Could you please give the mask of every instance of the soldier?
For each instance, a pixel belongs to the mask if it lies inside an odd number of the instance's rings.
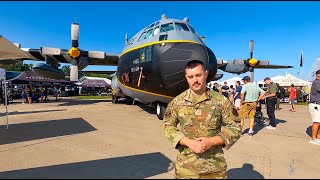
[[[202,62],[194,60],[188,63],[185,68],[185,76],[189,85],[189,89],[185,91],[176,97],[169,103],[165,113],[163,130],[165,135],[172,144],[174,148],[180,150],[176,160],[175,173],[176,178],[202,178],[206,179],[217,178],[226,178],[226,172],[227,166],[222,148],[229,149],[240,137],[240,118],[236,109],[228,99],[218,92],[206,88],[206,80],[208,73]],[[180,122],[180,129],[176,128]]]

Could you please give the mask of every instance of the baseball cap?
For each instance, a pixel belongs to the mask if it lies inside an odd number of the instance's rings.
[[[317,69],[316,74],[320,74],[320,70],[318,70]]]
[[[250,80],[250,77],[249,76],[245,76],[241,79],[244,80]]]
[[[265,79],[264,77],[264,81],[269,80],[271,80],[270,77],[266,77]]]

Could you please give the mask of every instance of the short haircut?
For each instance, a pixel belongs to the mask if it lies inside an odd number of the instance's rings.
[[[198,60],[193,60],[189,62],[188,62],[186,66],[185,65],[185,69],[192,69],[199,65],[201,65],[205,71],[206,69],[203,63],[204,62],[202,62]]]

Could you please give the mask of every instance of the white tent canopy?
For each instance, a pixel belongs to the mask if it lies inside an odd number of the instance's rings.
[[[207,84],[210,85],[211,83],[212,87],[214,83],[217,83],[222,86],[224,85],[224,82],[227,82],[227,84],[230,88],[230,85],[233,85],[235,88],[235,85],[236,81],[240,81],[241,86],[242,85],[244,84],[242,80],[242,78],[238,77],[234,77],[226,80],[220,81],[212,81]]]
[[[276,76],[271,78],[272,81],[279,84],[279,86],[291,86],[291,84],[294,84],[296,86],[310,86],[311,84],[311,82],[305,81],[296,77],[292,76],[294,75],[288,74],[285,76]],[[265,84],[263,80],[262,80],[257,83],[259,84]]]
[[[232,85],[235,86],[236,81],[240,81],[240,84],[243,84],[242,78],[238,77],[234,77],[223,81],[217,82],[221,85],[224,85],[224,81],[225,83],[226,81],[228,86]]]

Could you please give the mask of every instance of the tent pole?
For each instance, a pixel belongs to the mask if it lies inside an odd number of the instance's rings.
[[[6,119],[7,125],[6,129],[8,129],[8,115],[7,102],[8,98],[7,100],[7,88],[6,79],[4,79],[4,83],[5,95],[5,99],[6,113]]]

